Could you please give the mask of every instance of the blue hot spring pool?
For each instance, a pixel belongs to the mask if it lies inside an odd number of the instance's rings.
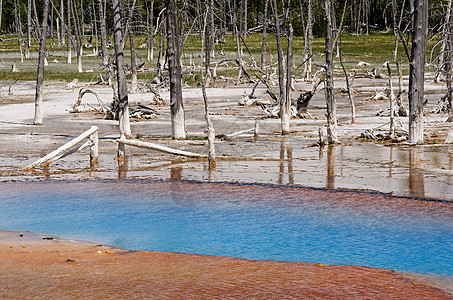
[[[149,250],[238,257],[249,259],[264,260],[297,261],[346,265],[353,264],[429,274],[453,276],[453,203],[397,198],[374,194],[317,190],[298,188],[281,188],[250,185],[187,183],[179,182],[116,182],[89,181],[81,182],[0,183],[0,229],[37,232],[67,238],[85,240],[133,250]]]

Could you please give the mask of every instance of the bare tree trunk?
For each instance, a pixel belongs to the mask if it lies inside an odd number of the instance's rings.
[[[304,66],[304,80],[308,80],[310,76],[312,67],[312,51],[313,29],[313,9],[312,5],[313,0],[308,0],[307,13],[307,20],[306,33],[307,37],[306,44],[304,44],[304,51],[305,55],[304,60],[308,60]]]
[[[92,9],[91,17],[92,19],[94,29],[95,43],[95,53],[93,53],[97,56],[99,52],[98,41],[98,31],[96,15],[95,1],[93,1],[92,4],[90,11]]]
[[[71,7],[73,20],[75,29],[76,41],[77,66],[78,72],[81,73],[83,72],[82,65],[82,46],[83,48],[82,41],[82,36],[81,31],[83,31],[81,28],[78,14],[75,5],[74,0],[72,0],[71,3]]]
[[[103,65],[107,65],[108,63],[107,41],[107,34],[105,18],[104,0],[99,0],[99,13],[100,21],[101,41],[101,53],[103,61]]]
[[[326,25],[326,36],[325,40],[326,52],[326,59],[325,66],[326,70],[325,87],[325,93],[327,108],[327,136],[329,145],[330,144],[338,142],[337,135],[336,105],[333,88],[334,88],[333,81],[333,37],[331,16],[332,16],[331,0],[324,0],[325,5]]]
[[[268,6],[269,0],[265,0],[265,5],[264,9],[263,22],[262,42],[261,60],[261,64],[260,65],[261,69],[264,69],[265,65],[266,57],[266,52],[267,44],[266,46],[267,40],[267,24]]]
[[[154,11],[153,13],[154,7],[154,0],[150,0],[150,6],[149,10],[147,7],[147,26],[148,30],[147,39],[147,59],[148,61],[152,61],[153,57],[154,31],[153,23],[154,21]],[[146,1],[147,5],[148,1]]]
[[[451,11],[452,1],[447,1],[447,9],[444,23],[442,27],[442,40],[439,52],[437,67],[436,74],[434,81],[436,82],[440,82],[440,78],[441,70],[443,69],[444,61],[445,56],[449,54],[447,52],[446,54],[446,49],[447,39],[449,39],[449,33],[451,33],[448,28],[449,26],[451,15]]]
[[[182,78],[180,54],[179,44],[178,15],[176,0],[166,0],[167,14],[167,54],[170,82],[170,98],[171,116],[172,138],[177,139],[186,139],[185,122],[185,116],[182,95]]]
[[[119,119],[120,138],[131,138],[132,136],[129,119],[128,96],[126,79],[125,68],[125,61],[122,43],[123,36],[122,29],[120,0],[112,0],[113,9],[114,27],[114,38],[115,58],[117,71],[118,93]]]
[[[276,30],[277,52],[278,56],[279,78],[279,91],[280,93],[279,98],[279,102],[280,106],[283,106],[285,101],[286,101],[286,97],[285,90],[286,92],[285,83],[285,77],[283,57],[283,52],[281,40],[280,23],[278,17],[277,7],[277,3],[276,0],[272,0],[272,8]]]
[[[29,59],[30,57],[30,52],[31,34],[31,17],[32,7],[31,0],[28,0],[27,5],[27,40],[26,45],[25,58]]]
[[[281,104],[280,111],[281,121],[282,135],[286,135],[290,133],[291,106],[291,91],[292,69],[292,58],[293,54],[292,51],[293,33],[293,29],[291,23],[289,28],[288,45],[287,50],[286,85],[286,89],[285,94],[286,96],[283,103]]]
[[[394,107],[395,101],[395,97],[394,97],[392,80],[391,71],[389,62],[386,62],[385,65],[387,69],[388,73],[389,85],[389,92],[390,112],[390,136],[393,137],[395,131],[394,124],[395,109]]]
[[[42,113],[43,91],[44,70],[45,52],[47,32],[47,24],[49,8],[49,0],[44,0],[43,16],[42,23],[42,29],[38,61],[37,76],[35,98],[35,108],[34,125],[42,125]]]
[[[14,4],[15,22],[16,30],[18,38],[18,42],[20,54],[21,62],[25,61],[24,60],[24,55],[22,47],[22,27],[20,17],[20,8],[18,0],[14,0]]]
[[[133,15],[135,7],[136,0],[133,0],[132,6],[130,8],[129,16],[128,20],[129,36],[130,45],[131,61],[131,74],[132,78],[131,89],[131,93],[136,93],[137,89],[137,70],[135,52],[133,33],[132,24]]]
[[[68,37],[67,50],[67,64],[72,64],[72,49],[73,43],[72,34],[71,15],[71,0],[67,0],[67,33]]]
[[[413,20],[412,25],[413,30],[412,37],[412,47],[409,82],[409,137],[408,142],[412,144],[423,144],[424,140],[423,108],[424,92],[424,70],[426,50],[427,38],[428,2],[427,0],[414,0]]]
[[[346,86],[347,93],[351,108],[351,124],[355,124],[355,106],[351,90],[351,86],[348,73],[347,72],[343,62],[342,51],[342,43],[341,30],[340,28],[339,46],[340,52],[340,56],[339,56],[342,69],[345,76]]]
[[[63,0],[61,0],[60,3],[60,9],[61,27],[61,44],[64,45],[65,43],[65,29],[64,12],[64,5]]]
[[[32,0],[33,6],[34,15],[36,27],[37,27],[36,30],[38,34],[39,39],[40,38],[39,36],[41,33],[41,29],[39,25],[38,17],[36,8],[36,4],[35,0]]]
[[[1,31],[2,18],[3,8],[3,2],[4,1],[0,0],[0,33]]]
[[[201,81],[202,93],[204,102],[205,114],[205,119],[207,124],[208,146],[208,152],[209,168],[211,169],[215,168],[216,162],[215,144],[214,143],[215,135],[215,131],[210,117],[209,112],[208,100],[206,90],[205,77],[203,71],[204,68],[210,69],[206,62],[210,61],[202,56],[206,53],[206,55],[210,55],[210,50],[207,44],[205,47],[204,41],[206,40],[206,31],[207,25],[206,18],[204,18],[203,27],[200,31],[201,31],[201,40],[202,44],[201,51],[201,62],[200,67]],[[209,15],[211,15],[214,6],[210,6],[209,9]],[[203,67],[203,61],[207,64]],[[214,3],[211,1],[211,5]]]

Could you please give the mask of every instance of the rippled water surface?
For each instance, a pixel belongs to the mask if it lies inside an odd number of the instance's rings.
[[[251,259],[313,262],[327,264],[347,264],[362,265],[423,273],[432,273],[453,276],[453,204],[428,201],[387,197],[381,195],[347,192],[337,192],[296,188],[277,188],[258,186],[243,186],[228,184],[207,184],[172,182],[89,182],[32,183],[0,183],[0,229],[30,231],[68,238],[87,240],[135,250],[150,250],[239,257]]]

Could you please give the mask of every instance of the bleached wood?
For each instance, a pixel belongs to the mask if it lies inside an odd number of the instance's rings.
[[[143,148],[155,150],[167,153],[178,155],[189,157],[202,158],[206,158],[209,156],[205,155],[171,148],[157,144],[149,142],[144,142],[139,140],[125,139],[119,139],[115,141],[120,144],[119,145],[123,144],[124,145],[128,145]]]
[[[98,131],[98,126],[92,126],[91,128],[69,142],[38,160],[24,168],[27,169],[31,169],[38,166],[46,165],[54,161],[64,157],[76,151],[69,151],[71,152],[67,154],[66,151],[73,147],[86,138],[90,136]],[[89,146],[91,146],[91,142],[89,141],[76,149],[77,152]],[[97,151],[92,149],[92,156],[97,158],[97,155],[95,155]],[[94,142],[96,148],[99,143]]]

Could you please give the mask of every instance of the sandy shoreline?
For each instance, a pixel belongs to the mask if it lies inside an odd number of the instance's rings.
[[[130,298],[173,299],[197,299],[244,298],[267,299],[271,298],[288,299],[304,298],[317,299],[353,299],[357,298],[402,299],[452,299],[453,296],[437,288],[426,285],[421,277],[417,280],[390,270],[356,266],[330,266],[318,264],[247,260],[234,258],[145,251],[128,251],[90,243],[66,240],[26,232],[0,231],[0,257],[2,264],[0,271],[0,298],[5,299],[55,298],[74,299],[78,298],[91,299],[107,298],[124,299]]]

